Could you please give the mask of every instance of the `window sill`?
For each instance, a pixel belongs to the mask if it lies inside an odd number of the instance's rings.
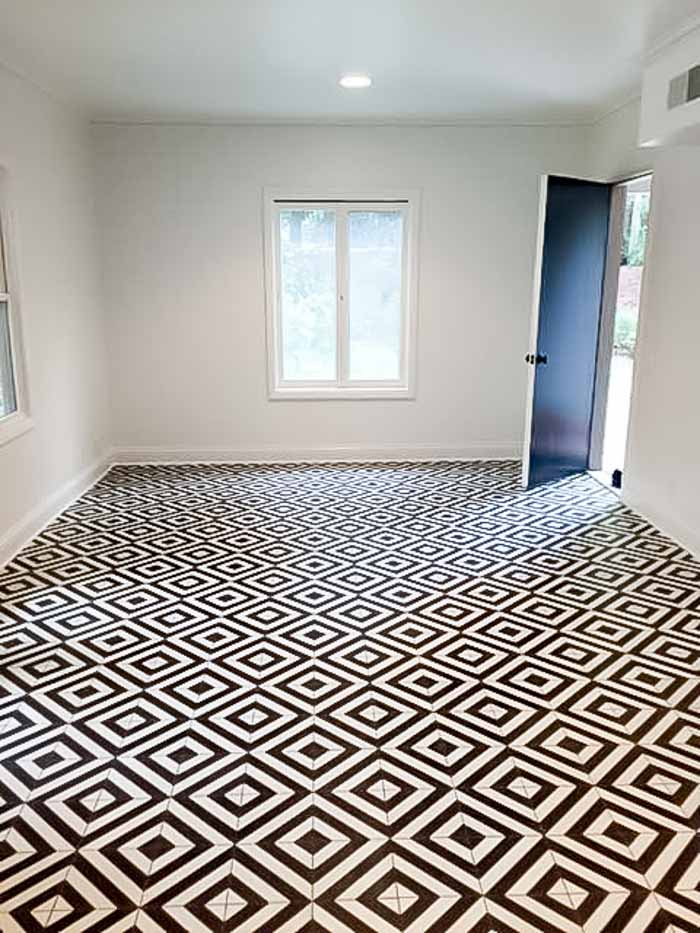
[[[269,399],[273,401],[314,400],[398,400],[415,400],[415,392],[406,386],[386,387],[371,387],[365,386],[356,388],[346,387],[327,387],[313,388],[306,386],[297,388],[274,388],[269,393]]]
[[[18,412],[0,419],[0,446],[4,445],[28,432],[34,428],[34,421],[22,412]]]

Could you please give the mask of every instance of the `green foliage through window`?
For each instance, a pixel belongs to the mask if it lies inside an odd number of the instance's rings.
[[[614,352],[630,356],[634,354],[637,337],[639,308],[648,229],[650,195],[648,191],[628,191],[625,196],[625,205],[623,218],[621,266],[619,272],[614,334]]]
[[[650,199],[650,192],[628,192],[626,196],[623,230],[622,265],[639,266],[644,264],[647,234]]]

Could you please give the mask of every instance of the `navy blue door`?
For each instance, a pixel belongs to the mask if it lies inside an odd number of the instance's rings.
[[[528,487],[586,470],[588,466],[598,341],[610,211],[611,186],[594,182],[550,176],[548,180],[544,233],[536,353],[528,355],[528,363],[534,367]]]

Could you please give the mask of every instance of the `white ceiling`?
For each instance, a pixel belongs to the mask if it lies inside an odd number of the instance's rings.
[[[0,61],[61,98],[75,102],[94,119],[180,121],[411,120],[513,122],[589,121],[638,92],[645,49],[700,11],[700,0],[11,0],[0,0]],[[368,91],[342,91],[336,83],[341,72],[370,72],[375,85]]]

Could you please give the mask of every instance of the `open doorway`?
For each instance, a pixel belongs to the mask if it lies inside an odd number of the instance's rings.
[[[616,183],[549,174],[541,179],[530,345],[524,361],[529,365],[523,456],[523,485],[527,488],[588,470],[608,485],[621,486],[627,442],[640,305],[649,222],[651,174]]]
[[[624,471],[637,340],[642,284],[647,246],[652,176],[646,175],[614,186],[611,202],[610,236],[600,332],[593,429],[591,440],[590,468],[599,472],[600,478],[614,486],[621,486]]]

